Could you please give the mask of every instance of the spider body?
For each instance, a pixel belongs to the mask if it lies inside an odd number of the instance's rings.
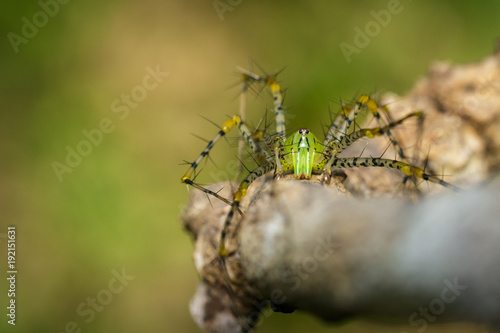
[[[279,179],[285,174],[294,173],[296,180],[310,180],[312,174],[320,174],[322,183],[329,183],[333,170],[360,167],[382,167],[400,170],[407,176],[439,184],[454,190],[459,190],[455,186],[444,181],[438,177],[428,174],[422,169],[409,163],[401,147],[390,130],[399,125],[410,117],[423,118],[422,112],[414,112],[394,122],[385,123],[379,113],[380,108],[374,100],[367,95],[361,95],[354,104],[344,106],[333,120],[323,142],[319,141],[315,135],[308,129],[302,128],[286,139],[285,117],[282,102],[283,98],[281,88],[274,75],[264,77],[249,71],[241,70],[243,78],[242,101],[246,100],[246,94],[249,87],[255,84],[261,84],[269,86],[273,99],[276,127],[276,132],[273,144],[266,140],[260,130],[251,132],[244,121],[244,102],[240,103],[240,114],[226,120],[215,137],[208,144],[181,179],[182,182],[192,186],[231,205],[231,209],[228,214],[222,229],[219,247],[219,254],[222,259],[228,255],[225,245],[225,239],[235,212],[241,212],[239,206],[242,199],[246,194],[247,189],[252,182],[266,173],[273,171],[275,180]],[[234,127],[239,129],[242,139],[253,152],[260,163],[258,167],[248,173],[240,183],[231,200],[222,197],[217,193],[205,188],[193,180],[198,166],[218,141]],[[339,157],[339,154],[360,138],[366,138],[370,139],[382,135],[387,136],[399,156],[400,160],[368,157]],[[378,122],[379,127],[353,130],[353,124],[360,111],[366,108]]]
[[[324,164],[320,160],[324,160],[322,154],[324,147],[317,139],[315,135],[307,128],[300,129],[288,138],[285,143],[285,154],[281,157],[280,161],[283,166],[283,171],[293,171],[296,178],[301,180],[310,179],[313,171],[321,171]]]

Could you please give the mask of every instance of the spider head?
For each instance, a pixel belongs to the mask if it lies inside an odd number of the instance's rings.
[[[314,134],[308,128],[301,128],[286,140],[285,145],[285,151],[287,156],[291,156],[294,173],[297,179],[310,179],[316,158],[323,150],[323,145],[319,142]]]

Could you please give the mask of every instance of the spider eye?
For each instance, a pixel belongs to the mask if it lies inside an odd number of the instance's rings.
[[[310,130],[306,128],[302,128],[298,130],[298,133],[302,135],[303,136],[307,136],[305,135],[309,134]]]

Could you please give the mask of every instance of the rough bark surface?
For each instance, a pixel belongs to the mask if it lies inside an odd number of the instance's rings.
[[[221,226],[229,209],[225,204],[216,200],[208,201],[205,194],[195,190],[182,216],[183,225],[195,240],[194,262],[201,279],[201,284],[191,304],[192,315],[201,328],[209,332],[244,332],[259,324],[258,315],[268,303],[274,311],[291,312],[296,309],[310,312],[328,321],[337,321],[356,316],[384,322],[387,318],[414,326],[408,318],[420,307],[445,307],[438,319],[448,321],[463,320],[499,326],[500,301],[500,232],[498,217],[500,213],[500,181],[493,181],[500,169],[500,57],[495,55],[473,64],[455,65],[441,62],[431,65],[428,75],[417,83],[413,90],[403,97],[388,93],[381,97],[382,104],[387,105],[394,120],[416,110],[422,110],[426,115],[422,129],[410,122],[394,133],[414,163],[426,164],[426,172],[445,175],[445,180],[464,188],[463,192],[453,193],[437,185],[420,183],[418,195],[422,197],[417,203],[404,198],[408,195],[401,187],[402,176],[394,171],[378,168],[346,169],[347,180],[340,175],[327,187],[307,181],[284,180],[274,181],[269,175],[253,183],[242,203],[244,217],[235,216],[227,244],[230,254],[224,262],[217,255]],[[387,148],[387,140],[373,140],[365,151],[365,156],[378,155]],[[235,184],[212,184],[213,191],[223,188],[221,195],[230,198]],[[365,147],[361,144],[348,151],[347,155],[354,156]]]

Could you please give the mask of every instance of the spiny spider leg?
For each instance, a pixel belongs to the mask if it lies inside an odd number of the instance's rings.
[[[277,170],[282,169],[279,157],[280,155],[278,152],[274,161],[268,154],[266,157],[267,162],[250,172],[240,184],[238,190],[234,193],[230,211],[225,221],[221,235],[221,240],[219,248],[219,255],[223,258],[227,256],[228,254],[225,247],[225,241],[228,228],[229,229],[235,211],[239,209],[240,202],[245,195],[248,187],[253,181],[268,172],[275,170],[276,174]],[[274,77],[271,76],[263,79],[270,87],[273,95],[275,116],[276,116],[276,129],[278,134],[276,138],[275,151],[281,151],[284,146],[285,129],[285,119],[282,104],[282,98],[281,87]],[[248,73],[246,74],[253,78],[262,78],[254,73]],[[250,137],[253,144],[255,141],[260,142],[260,140],[254,140]]]
[[[414,112],[402,118],[383,127],[361,129],[346,135],[341,136],[340,141],[338,142],[334,140],[330,141],[324,150],[322,159],[318,161],[313,171],[324,170],[321,179],[323,183],[329,183],[331,178],[332,166],[340,153],[350,146],[359,139],[364,137],[371,138],[385,134],[393,128],[399,125],[409,118],[414,117],[419,118],[423,116],[422,112]]]
[[[266,157],[266,159],[270,159],[270,155],[260,144],[255,142],[252,138],[252,134],[240,117],[236,115],[225,121],[221,128],[215,137],[210,141],[202,152],[194,162],[193,162],[188,170],[180,180],[184,183],[190,185],[207,193],[229,204],[229,200],[222,198],[214,192],[204,188],[200,185],[193,182],[193,177],[196,171],[196,169],[203,159],[208,155],[210,151],[218,141],[232,129],[234,125],[239,129],[245,141],[254,152],[258,151]]]
[[[370,158],[358,157],[356,158],[338,158],[333,161],[332,168],[342,168],[365,167],[381,167],[397,169],[401,171],[406,175],[411,176],[415,176],[421,179],[438,184],[457,192],[461,190],[460,188],[447,182],[436,176],[426,174],[424,170],[420,168],[401,161],[378,158]]]
[[[401,124],[409,118],[414,117],[420,118],[423,116],[423,112],[417,111],[409,114],[402,118],[383,127],[365,129],[361,129],[343,137],[337,146],[337,154],[342,152],[357,140],[363,137],[372,138],[383,135],[390,131],[390,129],[395,127]]]
[[[331,141],[341,142],[344,136],[346,136],[354,121],[357,117],[361,109],[366,106],[368,110],[374,117],[377,121],[380,127],[385,127],[387,125],[378,112],[379,107],[375,101],[368,95],[361,95],[353,105],[344,105],[333,121],[325,138],[324,142],[324,146],[327,147]],[[406,157],[401,147],[397,142],[395,137],[389,128],[384,134],[387,135],[398,154],[403,161],[407,162]],[[329,153],[326,149],[325,153]]]
[[[275,170],[276,166],[275,160],[271,160],[266,163],[260,166],[247,175],[240,185],[238,189],[233,196],[233,201],[231,204],[231,209],[228,214],[226,218],[222,229],[220,241],[219,246],[219,256],[223,258],[227,257],[228,253],[225,246],[226,236],[233,219],[234,213],[239,210],[240,203],[242,199],[246,194],[249,185],[258,178],[271,171]]]

